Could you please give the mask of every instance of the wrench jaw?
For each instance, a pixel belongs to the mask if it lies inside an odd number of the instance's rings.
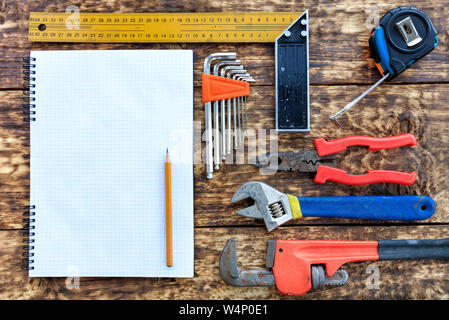
[[[248,198],[254,199],[254,205],[237,211],[236,214],[250,218],[257,219],[264,219],[268,231],[271,231],[281,225],[293,219],[293,215],[291,209],[288,197],[284,194],[271,187],[264,183],[253,181],[244,184],[238,189],[231,200],[231,204]]]
[[[319,165],[324,165],[332,167],[336,167],[336,158],[334,154],[320,157],[316,150],[302,150],[297,152],[288,152],[268,153],[250,160],[249,163],[258,168],[269,169],[273,168],[274,172],[284,171],[287,172],[292,172],[296,171],[304,173],[316,173]]]
[[[310,290],[319,290],[328,287],[342,286],[348,281],[348,275],[346,271],[341,269],[337,270],[333,276],[326,276],[326,269],[321,265],[310,265],[310,279],[304,278],[304,283],[288,282],[282,281],[278,287],[275,276],[271,269],[275,266],[276,246],[278,241],[274,240],[269,240],[266,261],[266,269],[240,270],[237,263],[236,242],[236,238],[230,238],[227,243],[221,254],[219,266],[220,274],[221,278],[227,283],[234,286],[243,287],[268,286],[276,286],[281,293],[285,294],[298,296],[303,294]],[[290,272],[299,272],[295,268],[295,264],[293,263],[281,271],[288,277]]]
[[[237,262],[236,245],[236,239],[232,237],[227,243],[221,254],[220,261],[220,274],[223,280],[230,285],[242,287],[265,286],[275,286],[275,281],[274,276],[271,270],[264,269],[246,270],[243,271],[239,269]]]
[[[311,266],[312,290],[317,290],[322,289],[326,287],[331,287],[342,286],[348,281],[349,277],[348,273],[344,269],[340,269],[336,271],[334,275],[330,276],[330,277],[326,275],[326,269],[321,265]]]

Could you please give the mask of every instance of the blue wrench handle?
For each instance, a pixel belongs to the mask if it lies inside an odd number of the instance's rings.
[[[303,217],[317,217],[340,218],[358,219],[379,220],[422,220],[427,219],[433,215],[436,208],[436,204],[433,199],[427,196],[413,195],[405,195],[401,196],[347,196],[325,197],[298,197],[301,210]]]

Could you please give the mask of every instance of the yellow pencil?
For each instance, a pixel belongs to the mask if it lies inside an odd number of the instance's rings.
[[[165,183],[166,205],[166,252],[167,266],[170,267],[173,265],[173,259],[172,236],[172,206],[171,183],[171,164],[168,151],[168,148],[167,148],[165,164]]]

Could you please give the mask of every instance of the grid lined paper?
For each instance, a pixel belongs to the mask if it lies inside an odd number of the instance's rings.
[[[34,269],[28,273],[32,277],[192,277],[194,271],[193,194],[193,53],[189,50],[103,50],[81,51],[31,51],[31,57],[36,57],[36,121],[31,123],[31,204],[36,206]],[[173,267],[166,267],[164,161],[168,147],[172,163],[173,232]]]

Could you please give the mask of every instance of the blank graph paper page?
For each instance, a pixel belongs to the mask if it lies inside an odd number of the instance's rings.
[[[193,53],[189,50],[107,50],[81,51],[31,51],[35,73],[35,121],[31,121],[31,181],[30,204],[35,206],[34,240],[29,275],[35,277],[192,277],[194,272],[193,193]],[[168,147],[172,163],[173,267],[166,267],[164,161]]]

